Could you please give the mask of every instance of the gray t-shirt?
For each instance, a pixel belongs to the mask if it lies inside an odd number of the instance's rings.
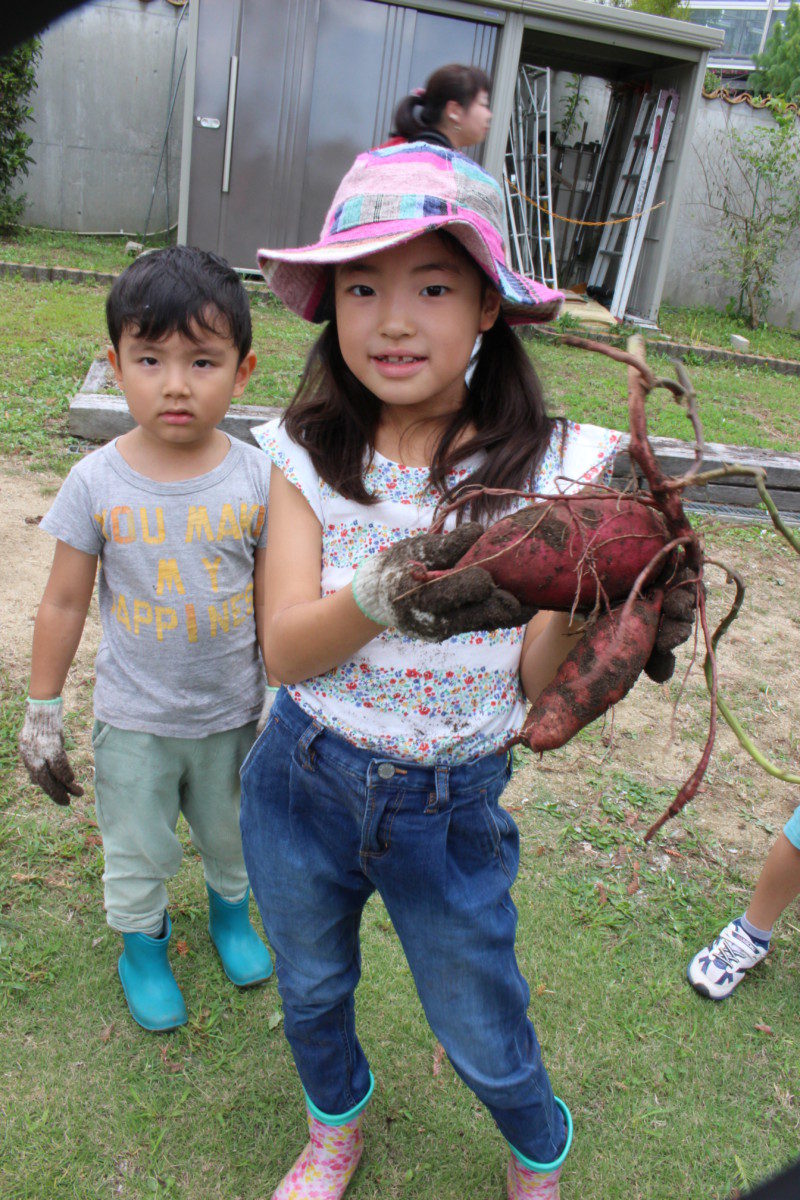
[[[240,726],[258,717],[263,700],[264,672],[256,637],[253,596],[254,552],[266,543],[266,518],[270,464],[263,452],[233,439],[227,456],[215,469],[197,478],[168,483],[151,480],[130,468],[112,442],[85,457],[72,469],[40,527],[76,549],[100,557],[98,594],[103,635],[96,662],[95,717],[116,727],[176,737],[200,737]]]

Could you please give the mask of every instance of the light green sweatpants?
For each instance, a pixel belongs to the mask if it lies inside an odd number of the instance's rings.
[[[239,768],[254,741],[256,722],[202,738],[173,738],[119,729],[96,721],[92,738],[94,748],[96,812],[103,843],[105,866],[103,878],[108,925],[122,933],[158,933],[167,904],[166,881],[178,871],[183,853],[175,830],[181,811],[189,824],[192,841],[202,857],[205,878],[209,886],[226,900],[239,900],[246,892],[248,881],[242,853],[239,825],[240,793]]]

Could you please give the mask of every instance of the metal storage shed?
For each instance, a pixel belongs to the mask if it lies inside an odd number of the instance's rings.
[[[521,62],[603,78],[616,84],[671,88],[678,94],[677,114],[655,199],[667,202],[651,216],[627,308],[646,321],[656,317],[679,206],[670,200],[679,194],[709,51],[721,43],[718,31],[580,0],[279,0],[199,0],[192,6],[184,122],[178,240],[217,251],[239,268],[253,270],[257,246],[298,244],[315,240],[335,185],[357,152],[386,138],[396,102],[444,62],[463,61],[482,65],[493,77],[493,123],[480,158],[499,179],[502,174],[518,68]],[[630,131],[634,112],[624,114]]]

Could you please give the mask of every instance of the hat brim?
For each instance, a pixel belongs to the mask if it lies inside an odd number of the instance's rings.
[[[270,289],[296,314],[312,322],[319,322],[329,315],[322,307],[332,267],[398,246],[431,232],[445,229],[456,238],[487,276],[500,295],[503,315],[512,324],[538,323],[555,319],[564,301],[563,293],[512,271],[495,259],[480,232],[469,221],[437,217],[422,223],[417,219],[411,229],[366,237],[343,234],[328,237],[326,241],[291,249],[259,249],[257,253],[258,264]]]

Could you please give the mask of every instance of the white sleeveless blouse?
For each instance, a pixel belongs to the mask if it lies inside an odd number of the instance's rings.
[[[525,627],[457,635],[442,643],[422,642],[388,628],[335,669],[288,687],[289,694],[305,712],[355,745],[387,758],[408,759],[424,764],[458,764],[497,751],[521,728],[527,711],[518,673]],[[299,489],[322,525],[321,595],[327,595],[348,585],[359,562],[401,539],[428,529],[437,500],[429,485],[429,470],[394,463],[376,453],[365,475],[365,485],[379,501],[369,507],[344,499],[319,477],[307,452],[292,441],[277,419],[251,430],[257,442],[290,482]],[[621,434],[600,427],[567,422],[565,438],[558,425],[540,465],[524,489],[549,494],[569,491],[609,477]],[[449,478],[450,485],[462,481],[475,469],[478,459],[469,459]],[[531,503],[519,498],[509,509]],[[454,525],[453,513],[446,526]]]

